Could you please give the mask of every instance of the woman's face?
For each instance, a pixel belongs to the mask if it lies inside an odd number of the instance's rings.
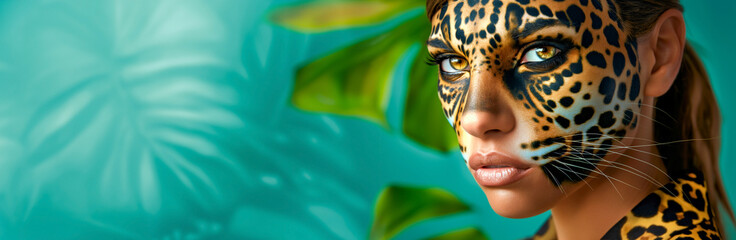
[[[455,1],[451,0],[432,17],[432,34],[428,41],[429,52],[440,67],[438,94],[446,117],[456,131],[461,150],[470,170],[496,212],[506,217],[529,217],[549,209],[566,194],[573,192],[591,175],[602,170],[623,154],[616,151],[617,146],[628,145],[636,128],[641,105],[641,81],[639,77],[636,40],[628,39],[612,1],[584,0],[555,1],[527,0],[477,0]]]

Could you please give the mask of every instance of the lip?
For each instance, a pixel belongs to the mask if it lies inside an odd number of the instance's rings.
[[[472,173],[476,181],[480,185],[488,187],[499,187],[511,184],[521,179],[528,173],[532,166],[518,159],[513,158],[499,152],[491,152],[486,154],[476,153],[471,155],[468,162]]]

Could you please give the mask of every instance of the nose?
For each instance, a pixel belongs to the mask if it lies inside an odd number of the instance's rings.
[[[462,123],[462,128],[467,132],[475,137],[483,139],[491,137],[495,135],[502,135],[512,131],[515,126],[515,119],[509,108],[509,110],[495,111],[479,111],[479,110],[468,112],[463,114]]]
[[[503,95],[503,88],[498,86],[487,86],[492,84],[480,82],[476,82],[470,86],[465,108],[461,120],[462,127],[465,131],[474,136],[481,139],[485,139],[504,135],[514,130],[516,121],[513,111],[507,99]]]

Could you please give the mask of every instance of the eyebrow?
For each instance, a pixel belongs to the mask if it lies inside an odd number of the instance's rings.
[[[427,45],[431,47],[436,48],[442,49],[448,51],[453,51],[453,49],[446,44],[443,40],[435,38],[434,38],[427,40]]]
[[[524,38],[529,36],[543,29],[555,26],[563,26],[568,27],[571,25],[566,24],[561,21],[557,19],[540,19],[533,22],[528,23],[524,25],[524,29],[520,32],[516,31],[512,34],[512,38],[516,40]]]

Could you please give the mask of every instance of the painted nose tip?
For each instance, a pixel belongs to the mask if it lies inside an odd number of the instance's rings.
[[[485,138],[494,135],[504,134],[512,131],[515,126],[515,120],[513,115],[509,113],[493,113],[486,111],[473,111],[464,114],[462,120],[462,128],[470,134],[478,138]]]

